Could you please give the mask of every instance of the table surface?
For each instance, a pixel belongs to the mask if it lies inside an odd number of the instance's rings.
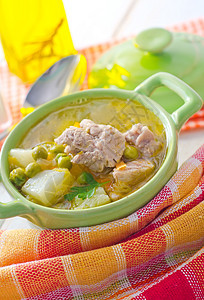
[[[203,17],[202,13],[204,10],[204,0],[177,0],[172,5],[172,1],[166,0],[105,0],[101,1],[89,0],[77,0],[73,1],[69,0],[65,0],[64,4],[72,37],[76,49],[82,49],[82,48],[113,40],[135,35],[142,30],[151,27],[168,27],[197,18]],[[195,130],[197,131],[183,132],[179,135],[178,144],[178,154],[179,166],[197,150],[204,142],[204,130]],[[17,217],[4,220],[0,220],[1,229],[34,228],[33,224],[22,218]],[[0,188],[1,198],[5,202],[12,200],[2,184],[0,182]],[[0,60],[3,56],[3,52],[0,46]]]

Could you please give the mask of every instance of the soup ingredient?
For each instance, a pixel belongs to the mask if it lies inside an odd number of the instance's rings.
[[[26,176],[31,178],[32,177],[33,177],[38,173],[43,170],[41,168],[41,167],[38,163],[34,162],[32,163],[31,163],[28,165],[27,166],[25,170],[25,172]]]
[[[131,191],[133,186],[147,178],[154,170],[155,166],[150,161],[143,159],[138,159],[138,160],[127,162],[126,166],[127,167],[123,169],[119,169],[115,168],[113,171],[114,184],[113,185],[112,190],[110,194],[111,199],[116,200],[118,200],[125,193],[127,193]]]
[[[85,172],[83,172],[78,176],[77,181],[80,185],[84,185],[88,183],[87,181],[88,177],[87,179],[87,173]]]
[[[138,158],[138,151],[135,147],[130,145],[126,145],[126,147],[124,151],[123,155],[125,158],[134,160],[134,159]]]
[[[129,130],[124,134],[126,141],[136,146],[136,148],[142,152],[142,154],[148,157],[152,156],[157,149],[159,148],[161,143],[155,140],[155,137],[153,133],[148,127],[139,123],[134,125],[133,125],[131,129]]]
[[[95,192],[96,188],[101,186],[107,183],[107,182],[100,183],[96,181],[92,175],[92,174],[85,172],[83,172],[83,175],[82,175],[87,184],[83,186],[75,186],[71,188],[69,193],[64,196],[65,199],[69,201],[70,201],[76,197],[77,196],[82,199],[91,198]]]
[[[49,185],[52,185],[52,176],[45,187],[41,187],[44,181],[39,179],[38,184],[34,186],[39,189],[38,196],[26,194],[20,187],[19,190],[27,199],[38,203],[43,204],[45,199],[45,205],[51,206],[56,205],[51,203],[57,203],[57,207],[68,209],[74,209],[74,202],[77,198],[77,205],[83,205],[84,208],[93,205],[88,203],[95,195],[99,188],[103,188],[103,193],[107,193],[107,196],[111,199],[107,201],[114,201],[129,195],[144,185],[159,169],[164,160],[166,152],[166,142],[165,129],[157,116],[137,101],[106,98],[96,99],[82,99],[80,103],[72,104],[50,114],[41,121],[29,131],[19,145],[20,149],[15,150],[19,157],[18,162],[16,158],[9,155],[10,170],[20,167],[24,169],[31,163],[35,162],[39,164],[42,170],[37,174],[32,177],[26,176],[26,180],[30,183],[32,179],[38,178],[42,172],[52,170],[58,169],[70,171],[73,179],[71,184],[68,184],[62,193],[58,197],[58,185],[50,192]],[[45,148],[48,154],[46,158],[36,158],[36,161],[32,156],[33,150],[22,150],[25,149],[34,149],[37,145]],[[69,164],[64,168],[62,157],[69,157],[73,166],[69,169]],[[87,171],[95,180],[94,184],[90,183],[86,175]],[[142,160],[146,160],[149,168],[143,168]],[[63,195],[71,195],[71,200],[66,200]],[[105,185],[99,186],[101,182],[108,182]],[[141,170],[135,168],[140,163]],[[43,194],[48,190],[46,197]],[[49,203],[49,196],[51,193],[51,199]],[[88,117],[92,120],[84,119]],[[78,197],[81,193],[82,198]]]
[[[124,151],[125,147],[125,138],[122,133],[115,128],[109,125],[105,125],[97,124],[90,120],[84,119],[80,124],[80,128],[75,127],[71,126],[64,131],[55,141],[56,143],[61,144],[66,144],[68,145],[65,150],[65,152],[69,152],[75,155],[72,160],[73,163],[82,164],[89,168],[91,170],[95,172],[102,172],[105,167],[114,167],[120,160]]]
[[[40,145],[38,146],[37,146],[33,149],[32,154],[32,155],[35,161],[36,160],[37,160],[41,158],[43,159],[47,159],[48,155],[47,149],[44,146]]]
[[[106,193],[102,187],[97,187],[95,190],[94,194],[89,199],[88,196],[85,200],[77,196],[72,200],[71,205],[71,209],[83,209],[100,206],[103,205],[110,203],[111,203],[111,201],[109,197]]]
[[[68,156],[60,156],[58,159],[58,167],[61,168],[66,168],[70,170],[72,166],[71,158]]]
[[[57,203],[69,189],[73,183],[74,179],[68,169],[60,169],[56,168],[52,170],[45,170],[39,173],[33,177],[27,180],[27,182],[22,186],[22,191],[27,197],[32,199],[37,200],[37,203],[47,206],[51,206]]]
[[[50,160],[46,159],[39,158],[38,160],[37,158],[37,162],[40,166],[42,170],[52,169],[58,166],[57,165],[57,164],[55,159]]]
[[[14,148],[16,149],[11,149],[9,155],[8,159],[9,161],[10,167],[11,165],[13,170],[13,168],[20,167],[25,168],[29,163],[34,162],[34,160],[32,156],[32,150],[30,149],[24,149]]]
[[[75,122],[74,125],[74,127],[76,127],[80,128],[80,123],[79,122]]]
[[[122,161],[120,161],[120,162],[116,164],[116,169],[119,169],[117,170],[122,169],[126,168],[126,164]]]
[[[24,170],[25,169],[18,167],[20,168],[17,168],[11,171],[10,174],[9,178],[14,185],[18,187],[20,187],[24,184],[26,180],[26,176]]]
[[[58,159],[61,157],[66,157],[68,155],[65,153],[58,153],[55,158],[55,159],[58,163]]]
[[[146,175],[154,170],[154,166],[150,161],[142,159],[138,159],[138,160],[127,162],[126,166],[127,167],[123,169],[119,169],[115,168],[113,171],[113,176],[115,180],[116,184],[118,182],[125,182],[129,184],[132,184],[134,180],[134,182],[142,179],[141,177]]]
[[[54,154],[63,153],[65,149],[65,146],[63,145],[58,145],[56,144],[54,145],[49,148],[49,152]]]

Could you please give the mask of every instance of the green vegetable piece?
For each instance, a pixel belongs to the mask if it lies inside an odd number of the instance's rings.
[[[20,168],[17,168],[11,171],[10,174],[9,178],[14,185],[18,187],[21,187],[26,181],[26,176],[24,170],[25,169],[18,167]]]
[[[86,183],[93,184],[100,184],[94,179],[93,175],[87,172],[83,172],[86,180],[88,182]]]
[[[95,187],[91,189],[87,192],[86,198],[91,198],[94,194],[96,190],[96,187]],[[84,198],[80,197],[83,199],[86,199]],[[78,195],[79,197],[81,196],[79,195]]]
[[[83,172],[78,176],[77,181],[80,185],[84,185],[88,183],[87,180],[87,172]]]
[[[65,153],[58,153],[55,158],[55,159],[57,162],[59,158],[62,157],[66,157],[68,155]]]
[[[61,169],[55,168],[51,170],[45,170],[39,173],[33,177],[28,179],[22,188],[22,192],[28,197],[32,198],[40,204],[47,206],[51,206],[62,200],[63,195],[67,193],[72,185],[74,181],[74,179],[68,169]]]
[[[66,168],[70,170],[72,166],[71,159],[69,156],[63,157],[64,156],[60,156],[58,160],[58,167],[61,168]]]
[[[41,167],[38,163],[34,162],[35,163],[31,163],[26,167],[25,172],[26,176],[31,178],[32,177],[33,177],[38,173],[43,170],[41,168]]]
[[[74,210],[80,209],[84,209],[94,207],[96,207],[110,203],[111,203],[111,201],[109,197],[104,190],[103,187],[97,187],[95,190],[93,195],[89,198],[87,198],[84,200],[80,198],[79,199],[79,195],[72,201],[71,205]]]
[[[135,147],[128,145],[127,145],[125,149],[123,154],[125,158],[130,159],[136,159],[138,156],[138,151]]]
[[[36,146],[33,150],[32,155],[35,161],[36,160],[40,158],[45,159],[47,159],[48,155],[48,153],[45,147],[41,146]]]
[[[64,152],[65,146],[64,145],[60,145],[56,144],[57,145],[54,145],[49,148],[49,152],[53,154],[56,154]]]
[[[77,196],[82,199],[91,198],[95,192],[95,189],[107,183],[107,182],[100,183],[95,180],[93,176],[90,173],[84,172],[83,171],[85,180],[86,178],[87,185],[83,186],[75,186],[71,188],[69,193],[64,196],[65,199],[69,201],[73,200],[76,196]]]

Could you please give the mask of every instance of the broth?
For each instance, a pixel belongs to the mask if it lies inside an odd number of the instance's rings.
[[[50,114],[31,129],[23,139],[19,145],[20,148],[31,148],[44,141],[52,141],[57,137],[68,127],[72,125],[76,122],[79,122],[84,119],[90,119],[99,124],[108,124],[113,126],[122,132],[129,130],[134,123],[141,123],[148,126],[149,129],[164,141],[165,141],[165,133],[163,125],[157,116],[137,101],[117,99],[111,99],[83,100],[82,98],[81,104],[77,105],[73,104],[59,110]]]
[[[31,201],[44,205],[51,206],[57,208],[77,209],[86,208],[103,205],[119,199],[130,194],[145,184],[157,172],[165,158],[166,152],[166,139],[165,130],[159,118],[151,111],[135,100],[109,99],[102,99],[92,100],[82,99],[77,103],[70,103],[69,106],[63,108],[48,115],[36,125],[32,127],[24,137],[18,146],[21,150],[25,148],[26,158],[29,149],[29,157],[33,156],[33,148],[42,144],[48,152],[48,158],[38,159],[37,162],[43,171],[34,176],[29,175],[28,171],[25,172],[27,177],[26,182],[22,188],[18,187],[21,193]],[[106,164],[103,170],[98,171],[88,164],[73,163],[75,157],[81,153],[73,153],[73,149],[68,153],[63,150],[72,160],[71,168],[67,167],[70,171],[66,170],[62,167],[59,167],[59,162],[62,158],[57,159],[57,154],[51,156],[52,143],[68,128],[75,128],[69,126],[75,126],[77,131],[82,131],[80,122],[85,119],[92,120],[96,126],[102,126],[98,124],[110,125],[118,130],[120,135],[126,137],[125,148],[132,149],[137,152],[135,159],[128,157],[124,151],[121,155],[120,163],[117,159],[115,166]],[[138,148],[127,139],[127,132],[131,132],[133,125],[139,123],[143,131],[146,130],[149,135],[153,134],[156,142],[159,145],[152,155],[147,158],[140,148]],[[28,169],[27,163],[16,163],[18,154],[17,150],[17,157],[12,150],[9,157],[10,161],[11,171],[18,167]],[[30,188],[37,183],[36,177],[41,185],[46,185],[46,189],[41,197],[33,192],[29,195]],[[135,168],[139,168],[142,163],[142,171],[130,181],[132,173],[131,165]],[[50,175],[53,182],[53,186],[49,184],[49,189],[47,182],[43,183],[44,177],[49,179]],[[124,180],[121,170],[126,172],[130,168],[129,178]],[[86,176],[85,181],[79,183],[78,179],[82,175]],[[57,184],[58,180],[62,186],[59,193]],[[48,194],[53,200],[47,201]],[[69,185],[69,190],[65,187]],[[62,142],[63,146],[67,143]],[[86,134],[90,134],[87,130]],[[64,152],[61,156],[65,156]],[[122,178],[121,182],[118,178]],[[74,195],[76,197],[69,198]]]

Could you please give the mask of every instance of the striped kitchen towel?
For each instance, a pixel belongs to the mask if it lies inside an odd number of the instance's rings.
[[[6,230],[0,232],[0,300],[6,300],[69,299],[80,300],[84,299],[89,300],[94,299],[108,300],[113,299],[136,300],[193,300],[204,299],[204,144],[192,157],[185,162],[164,187],[147,205],[125,218],[104,224],[90,227],[57,230],[33,229]]]

